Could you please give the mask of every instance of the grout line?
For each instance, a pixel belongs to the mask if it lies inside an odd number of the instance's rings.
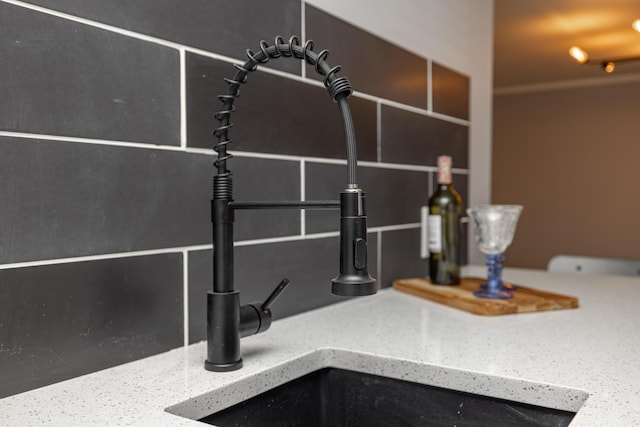
[[[51,265],[90,261],[112,259],[165,254],[182,252],[186,250],[191,251],[203,250],[213,248],[212,244],[200,245],[181,247],[136,251],[84,256],[64,258],[20,262],[5,264],[0,264],[0,270],[17,268],[34,267],[46,265]]]
[[[324,238],[335,237],[339,236],[339,230],[334,232],[329,232],[310,234],[304,235],[306,236],[298,235],[279,237],[258,239],[241,241],[234,242],[234,246],[238,247],[243,246],[248,246],[264,244],[277,243],[305,240],[319,239]]]
[[[411,171],[428,172],[432,172],[437,171],[437,167],[416,165],[402,164],[380,163],[364,161],[359,161],[358,164],[359,167],[366,167],[387,169],[402,170]],[[452,172],[457,174],[468,175],[469,173],[468,169],[456,168],[452,168]],[[317,163],[323,163],[321,160]]]
[[[235,157],[246,157],[266,159],[279,160],[295,161],[297,162],[310,159],[306,157],[293,155],[278,154],[258,152],[240,151],[230,150],[227,152]]]
[[[234,246],[238,247],[264,244],[277,243],[305,240],[309,240],[325,238],[337,237],[340,235],[339,231],[330,231],[332,232],[327,232],[307,234],[303,236],[301,235],[295,235],[280,237],[266,238],[250,240],[238,241],[234,242]],[[387,231],[394,231],[420,228],[420,222],[416,223],[412,223],[384,226],[372,227],[368,227],[368,233],[382,232]]]
[[[187,126],[186,83],[186,55],[184,49],[179,49],[180,61],[180,134],[181,148],[186,149],[187,145]]]
[[[189,265],[188,267],[189,259],[189,254],[187,250],[183,250],[183,309],[184,323],[183,327],[184,337],[184,341],[183,343],[186,348],[189,344],[189,273]]]
[[[204,148],[171,146],[146,143],[129,142],[86,138],[16,132],[4,131],[0,131],[0,136],[29,139],[43,139],[55,141],[124,147],[131,148],[140,148],[152,150],[179,151],[194,154],[202,154],[215,157],[215,153],[212,149]],[[302,161],[314,163],[324,164],[347,165],[346,159],[337,159],[310,157],[290,155],[243,151],[228,151],[236,157],[244,157],[277,160],[294,161]],[[416,165],[372,162],[368,161],[359,161],[357,165],[365,167],[430,172],[436,171],[438,167]],[[462,168],[452,168],[452,172],[457,174],[468,175],[470,170]]]
[[[229,153],[236,157],[245,157],[293,161],[304,161],[308,163],[330,164],[337,165],[347,165],[346,159],[339,159],[323,158],[300,156],[253,152],[243,151],[245,152],[235,151],[229,151]],[[414,165],[406,164],[382,163],[367,161],[358,161],[358,166],[367,167],[404,170],[414,171],[431,172],[437,171],[437,167],[433,166]],[[462,168],[452,168],[453,173],[465,175],[469,174],[469,170]],[[188,149],[187,152],[196,150],[194,149]]]
[[[306,163],[305,159],[301,159],[300,162],[300,200],[302,201],[306,201]]]
[[[300,161],[300,201],[306,201],[306,189],[305,166],[305,161],[304,159]],[[300,226],[301,228],[300,232],[301,236],[306,236],[306,210],[301,208],[300,213]]]
[[[202,154],[212,156],[216,155],[212,149],[185,147],[129,142],[107,140],[39,134],[35,134],[16,132],[0,131],[0,136],[30,139],[43,139],[55,141],[104,145],[133,148],[141,148],[153,150],[177,151],[195,154]],[[310,157],[256,152],[240,151],[228,151],[236,157],[243,157],[291,161],[302,161],[314,163],[324,164],[347,165],[346,159],[337,159]],[[386,163],[382,163],[367,161],[358,161],[359,166],[367,167],[414,171],[432,172],[437,171],[437,167],[405,164]],[[452,168],[452,172],[457,174],[468,175],[470,170],[462,168]]]
[[[315,80],[304,78],[301,75],[283,71],[274,68],[259,66],[256,72],[262,72],[286,78],[325,89],[323,82]],[[238,59],[215,53],[198,48],[184,46],[185,51],[207,57],[229,63],[230,64],[237,64],[242,65],[247,59]],[[229,71],[234,73],[234,69],[230,67]]]
[[[301,42],[303,46],[306,42],[306,5],[305,0],[300,0],[301,10]],[[306,60],[300,61],[301,69],[301,77],[306,80]]]
[[[211,148],[205,148],[189,147],[185,147],[184,151],[187,153],[194,154],[216,156],[216,152]]]
[[[384,226],[372,227],[368,227],[368,232],[378,232],[395,231],[411,229],[420,228],[420,223],[419,222],[415,223],[411,223],[394,225]]]
[[[379,230],[376,232],[377,238],[377,268],[376,272],[378,280],[380,281],[382,276],[382,232],[383,231]],[[382,283],[379,283],[379,286],[382,287]]]
[[[154,149],[172,151],[185,151],[182,147],[178,146],[136,142],[107,140],[89,138],[52,135],[5,131],[0,131],[0,136],[30,139],[44,139],[56,141],[91,144],[117,146],[122,147]]]
[[[361,98],[375,102],[379,102],[384,105],[390,106],[398,109],[422,115],[436,118],[441,120],[466,126],[470,125],[470,120],[461,119],[456,117],[450,116],[432,111],[422,108],[408,105],[395,101],[355,91],[354,90],[353,95]]]
[[[382,106],[379,100],[376,104],[376,118],[377,148],[377,162],[382,162],[382,122],[381,124],[382,116]]]
[[[213,244],[206,244],[204,245],[199,245],[136,251],[74,257],[51,259],[0,264],[0,270],[43,266],[113,259],[176,253],[183,253],[193,251],[208,250],[213,248]],[[317,239],[336,237],[340,235],[339,231],[326,232],[258,239],[238,241],[234,242],[234,246],[247,246],[264,244]],[[420,227],[420,223],[403,224],[373,227],[368,227],[368,233],[411,229]]]
[[[427,96],[427,110],[431,112],[433,112],[433,90],[432,67],[432,60],[428,58],[427,63],[427,77],[428,81]]]

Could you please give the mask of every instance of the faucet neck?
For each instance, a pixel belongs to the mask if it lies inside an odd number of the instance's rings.
[[[312,40],[308,40],[303,46],[295,35],[286,43],[282,37],[278,36],[271,47],[264,41],[260,41],[258,53],[247,50],[248,60],[242,65],[234,65],[237,71],[233,78],[226,78],[225,81],[228,85],[228,90],[226,94],[217,96],[223,105],[222,109],[214,115],[219,122],[219,127],[214,130],[214,134],[217,138],[217,143],[214,148],[218,155],[217,159],[214,164],[217,169],[217,176],[224,177],[232,175],[227,167],[227,163],[233,156],[227,152],[228,145],[233,142],[229,137],[229,130],[233,125],[230,120],[234,107],[235,98],[238,96],[241,85],[246,84],[250,72],[256,71],[260,64],[265,64],[271,59],[287,57],[303,60],[314,67],[317,72],[324,77],[323,82],[330,96],[338,105],[341,115],[345,132],[347,165],[348,173],[347,186],[353,185],[357,187],[357,158],[355,132],[352,118],[347,99],[353,92],[352,88],[346,77],[339,77],[335,75],[341,70],[340,66],[331,67],[325,62],[329,52],[325,49],[317,53],[313,50],[314,44]],[[216,190],[230,191],[230,188],[217,188],[214,181],[214,199]],[[219,184],[226,185],[225,180],[219,180]]]

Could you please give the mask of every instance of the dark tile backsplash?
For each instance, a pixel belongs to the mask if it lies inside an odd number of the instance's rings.
[[[3,60],[0,69],[0,129],[30,133],[172,145],[180,145],[179,72],[179,55],[176,50],[64,19],[0,2],[0,24],[2,40],[0,44],[0,56]]]
[[[255,0],[228,1],[191,0],[187,4],[182,0],[36,0],[31,3],[76,16],[169,41],[238,59],[245,60],[245,49],[259,50],[259,40],[266,39],[270,44],[276,36],[280,35],[287,39],[293,35],[301,35],[301,26],[300,22],[301,8],[299,0],[271,0],[267,1]],[[276,61],[267,66],[300,75],[301,65],[292,61]]]
[[[206,291],[212,287],[210,210],[215,114],[221,105],[216,96],[228,90],[221,78],[234,76],[231,60],[244,61],[245,48],[257,49],[259,40],[302,33],[302,4],[296,0],[224,2],[163,0],[113,1],[35,0],[30,3],[58,11],[54,13],[0,1],[0,175],[0,397],[70,378],[183,345],[187,318],[189,343],[204,339]],[[304,34],[316,41],[316,51],[329,48],[328,64],[341,66],[357,92],[350,100],[358,142],[359,184],[368,192],[369,270],[386,287],[397,277],[426,275],[427,262],[419,258],[419,213],[432,191],[437,155],[448,154],[454,156],[454,184],[465,201],[468,196],[469,78],[432,60],[429,82],[428,60],[306,4]],[[312,71],[290,57],[274,60],[249,76],[232,117],[233,159],[227,163],[234,177],[234,196],[237,201],[337,199],[346,184],[344,133],[338,109]],[[343,300],[330,294],[330,282],[338,273],[338,211],[237,211],[236,218],[235,280],[243,301],[263,300],[285,275],[293,283],[273,306],[276,319]],[[189,293],[188,314],[183,312],[184,289]]]
[[[407,164],[436,165],[438,155],[452,155],[454,168],[467,168],[469,164],[468,153],[468,126],[441,120],[437,118],[383,105],[381,113],[381,154],[383,162]]]
[[[0,245],[0,263],[8,263],[101,254],[211,243],[209,209],[211,165],[212,157],[170,151],[18,138],[0,137],[0,200],[4,200],[0,225],[0,235],[4,236]]]
[[[340,65],[344,68],[340,75],[347,76],[355,90],[424,109],[427,109],[428,97],[427,60],[319,10],[306,4],[306,36],[314,41],[319,49],[327,49],[331,52],[326,60],[330,66]],[[307,76],[316,79],[321,79],[312,67],[307,66]]]
[[[6,396],[178,347],[183,341],[183,270],[181,253],[156,255],[59,264],[17,269],[0,270],[0,397]]]
[[[264,245],[240,246],[235,249],[235,277],[236,287],[240,292],[241,304],[263,301],[283,278],[288,278],[290,283],[286,290],[281,294],[272,307],[274,319],[280,318],[345,300],[345,298],[331,294],[331,280],[336,277],[339,271],[339,238],[337,237],[286,242]],[[206,293],[211,290],[212,272],[210,260],[213,251],[192,252],[189,261],[189,342],[197,342],[206,338]],[[377,265],[377,237],[375,233],[369,233],[367,240],[370,274],[376,275]]]
[[[432,65],[432,78],[433,96],[432,94],[433,109],[435,112],[463,119],[469,119],[469,101],[470,79],[467,77],[439,64],[434,62]]]
[[[369,227],[387,226],[397,224],[416,223],[420,221],[420,207],[426,205],[430,194],[429,187],[428,173],[422,172],[382,168],[378,167],[359,167],[358,172],[359,184],[366,193],[367,222]],[[346,166],[311,163],[306,164],[306,192],[308,200],[334,198],[345,186]],[[306,227],[308,232],[314,232],[335,231],[339,230],[339,217],[333,218],[319,211],[306,211],[307,221]]]
[[[402,278],[423,277],[428,275],[428,260],[420,259],[420,229],[409,229],[405,230],[386,231],[382,233],[382,275],[380,278],[382,284],[390,286],[394,280]]]
[[[232,150],[330,158],[346,158],[344,133],[338,108],[324,88],[257,71],[250,74],[234,105],[236,110],[230,118],[235,127],[229,130],[229,136],[233,143],[228,147]],[[216,143],[211,131],[220,125],[212,113],[221,110],[222,105],[216,95],[226,94],[228,87],[222,78],[232,78],[236,71],[231,64],[195,54],[188,54],[187,59],[187,103],[189,114],[187,124],[189,145],[195,147],[210,148]],[[376,137],[376,106],[374,102],[352,97],[350,101],[358,144],[358,156],[360,160],[376,161],[377,156]],[[272,61],[295,61],[290,58],[280,58]]]

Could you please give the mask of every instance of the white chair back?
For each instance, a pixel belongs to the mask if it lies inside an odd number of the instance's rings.
[[[547,270],[553,272],[569,272],[585,274],[617,275],[640,276],[640,260],[578,256],[564,255],[556,255],[548,262]]]

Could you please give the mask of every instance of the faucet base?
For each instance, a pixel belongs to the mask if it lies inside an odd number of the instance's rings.
[[[376,294],[378,290],[378,285],[375,279],[369,277],[370,280],[361,280],[350,283],[336,278],[332,283],[332,292],[334,295],[351,297],[352,296],[364,296]]]
[[[205,370],[221,372],[231,371],[242,367],[242,359],[240,349],[240,315],[239,292],[209,292],[207,294],[207,357],[205,363]]]
[[[216,372],[227,372],[235,370],[242,368],[243,364],[242,358],[237,361],[232,363],[222,364],[213,363],[205,360],[204,366],[206,370]]]

